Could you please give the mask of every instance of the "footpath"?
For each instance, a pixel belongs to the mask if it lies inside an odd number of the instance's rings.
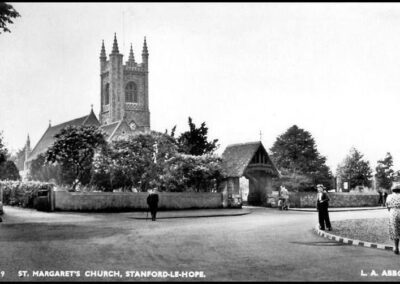
[[[252,212],[247,208],[240,209],[207,209],[185,210],[175,210],[163,211],[161,210],[157,212],[157,219],[161,219],[184,218],[194,218],[215,217],[238,216],[249,214]],[[129,218],[136,219],[144,219],[148,218],[151,219],[151,214],[148,212],[129,212]]]
[[[387,211],[386,207],[378,206],[374,207],[349,207],[337,208],[331,207],[328,209],[330,213],[331,212],[335,212],[352,211],[356,211],[375,210],[381,210],[386,209]],[[317,212],[316,208],[289,208],[289,210],[294,211],[313,212]]]

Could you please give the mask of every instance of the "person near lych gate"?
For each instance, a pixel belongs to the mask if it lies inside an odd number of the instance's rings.
[[[155,189],[151,190],[149,190],[149,194],[147,198],[147,203],[149,207],[149,209],[151,213],[152,221],[156,221],[156,217],[158,208],[159,197]]]
[[[330,221],[328,209],[329,205],[329,197],[326,191],[324,186],[322,184],[318,184],[317,187],[318,194],[317,195],[317,208],[318,212],[319,224],[321,230],[325,230],[325,226],[330,232],[332,229]]]

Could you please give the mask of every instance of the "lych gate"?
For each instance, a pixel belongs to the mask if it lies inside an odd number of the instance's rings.
[[[225,178],[219,188],[223,195],[223,207],[234,207],[241,204],[243,193],[241,189],[239,179],[243,176],[249,180],[249,191],[247,201],[249,205],[260,205],[267,206],[268,196],[272,194],[272,177],[280,177],[280,174],[269,157],[264,147],[261,142],[254,142],[252,143],[236,144],[228,146],[222,155]]]

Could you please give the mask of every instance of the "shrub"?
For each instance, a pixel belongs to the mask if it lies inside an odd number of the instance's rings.
[[[20,206],[30,208],[34,208],[34,201],[37,195],[38,190],[44,187],[53,187],[53,184],[40,182],[36,182],[28,181],[30,182],[12,181],[0,181],[0,186],[3,191],[3,204],[5,205]]]
[[[164,168],[164,172],[162,176],[161,187],[161,191],[181,192],[185,191],[204,192],[210,192],[216,189],[218,183],[222,178],[222,173],[221,158],[208,154],[200,156],[196,156],[183,154],[178,154],[168,160]]]

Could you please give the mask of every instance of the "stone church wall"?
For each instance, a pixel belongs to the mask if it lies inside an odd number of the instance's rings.
[[[60,191],[54,191],[55,201],[55,210],[72,211],[85,211],[126,210],[147,210],[148,207],[146,201],[148,193],[143,193],[115,192],[111,193],[101,192],[71,192],[58,190]],[[182,193],[164,192],[159,194],[159,209],[197,209],[218,208],[222,208],[222,197],[221,193]]]

